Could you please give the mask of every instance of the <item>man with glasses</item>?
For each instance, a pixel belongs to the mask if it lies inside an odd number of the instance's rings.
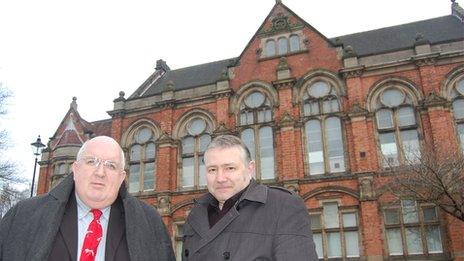
[[[78,152],[77,159],[72,166],[73,173],[66,178],[48,193],[37,197],[22,201],[10,210],[0,222],[0,261],[15,260],[77,260],[82,261],[125,260],[175,260],[169,236],[159,215],[154,208],[129,195],[126,190],[124,183],[126,175],[124,168],[124,154],[118,143],[114,139],[104,136],[99,136],[85,142]]]

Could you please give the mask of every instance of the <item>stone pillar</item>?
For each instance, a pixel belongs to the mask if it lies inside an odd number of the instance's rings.
[[[276,154],[276,162],[280,163],[278,169],[280,173],[279,180],[285,181],[298,179],[297,160],[301,156],[297,153],[295,139],[295,121],[286,111],[279,122],[279,129],[275,134],[278,140],[277,148],[276,149],[280,150]]]
[[[174,190],[176,190],[176,186],[174,181],[176,180],[176,175],[177,171],[172,171],[177,169],[177,165],[176,158],[172,156],[177,148],[177,144],[165,131],[161,136],[156,142],[158,149],[157,159],[156,164],[156,191],[159,192]]]
[[[453,120],[453,116],[449,110],[450,104],[445,98],[441,97],[434,93],[432,93],[421,102],[423,111],[427,113],[427,117],[423,117],[429,120],[428,121],[427,124],[423,124],[429,126],[429,128],[424,128],[424,135],[428,135],[427,140],[432,141],[434,150],[446,152],[458,150],[459,145],[458,145],[456,136],[454,132]]]
[[[349,154],[352,155],[350,159],[351,167],[351,172],[362,172],[373,171],[378,168],[378,160],[374,134],[372,130],[372,124],[369,124],[368,119],[369,115],[367,111],[357,104],[354,104],[348,114],[350,122],[347,126],[348,138],[347,143],[349,150]]]
[[[365,175],[358,178],[360,194],[360,214],[361,236],[364,248],[364,255],[368,261],[379,261],[383,260],[383,247],[384,243],[382,239],[382,219],[380,215],[381,211],[377,202],[375,192],[373,181],[373,177],[370,175]]]

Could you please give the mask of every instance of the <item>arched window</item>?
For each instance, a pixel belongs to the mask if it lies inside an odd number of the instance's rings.
[[[240,125],[242,126],[241,137],[242,139],[249,149],[252,157],[256,162],[256,177],[258,180],[275,179],[274,155],[273,132],[272,128],[265,124],[272,121],[272,113],[271,104],[268,98],[260,91],[253,91],[245,97],[240,106]]]
[[[295,52],[300,50],[300,40],[298,35],[291,35],[289,39],[290,39],[290,52]]]
[[[458,134],[461,147],[461,149],[464,153],[464,78],[456,82],[455,87],[452,89],[451,94],[452,104],[454,117],[456,126],[457,134]]]
[[[182,153],[181,151],[182,164],[181,187],[184,188],[192,188],[206,186],[206,171],[203,160],[204,153],[211,140],[210,134],[211,130],[206,121],[200,117],[195,117],[187,123],[183,131],[184,134],[182,140]]]
[[[129,175],[128,180],[130,193],[145,191],[155,189],[156,179],[156,146],[154,142],[155,138],[152,129],[146,126],[142,126],[137,129],[133,135],[131,145],[129,149]]]
[[[266,45],[265,49],[266,55],[267,57],[274,56],[276,54],[276,50],[275,41],[273,40],[268,40],[266,41]]]
[[[401,163],[416,163],[420,158],[420,148],[417,122],[411,97],[402,89],[395,87],[390,87],[383,90],[379,95],[376,101],[376,110],[375,115],[381,154],[383,158],[383,167],[397,166]]]
[[[344,144],[343,140],[341,120],[336,113],[340,111],[340,106],[336,90],[332,84],[323,80],[318,80],[310,85],[305,91],[303,95],[303,114],[306,120],[305,127],[307,160],[310,175],[314,175],[328,173],[345,172],[345,167]]]
[[[278,54],[286,54],[288,51],[288,41],[286,37],[282,37],[278,39]]]
[[[66,174],[67,170],[67,164],[65,163],[60,163],[55,165],[55,169],[54,174],[57,175],[62,175]]]
[[[54,173],[51,179],[51,188],[53,188],[61,182],[68,173],[68,164],[61,162],[62,163],[57,163],[54,168]]]

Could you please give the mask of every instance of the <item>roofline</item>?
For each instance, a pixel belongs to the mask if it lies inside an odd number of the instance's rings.
[[[330,38],[331,41],[335,40],[337,38],[352,36],[366,33],[371,32],[373,32],[386,29],[402,26],[413,24],[426,21],[442,18],[448,17],[452,17],[458,20],[460,20],[458,18],[453,15],[444,15],[446,16],[442,16],[431,18],[415,21],[407,23],[394,25],[385,27],[382,27],[365,31],[349,34],[338,36],[337,36]]]

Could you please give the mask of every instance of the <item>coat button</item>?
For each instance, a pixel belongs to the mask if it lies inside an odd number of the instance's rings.
[[[184,252],[185,257],[188,257],[189,255],[189,250],[187,249],[185,249]]]
[[[226,260],[230,259],[230,252],[224,252],[223,255],[224,259]]]

